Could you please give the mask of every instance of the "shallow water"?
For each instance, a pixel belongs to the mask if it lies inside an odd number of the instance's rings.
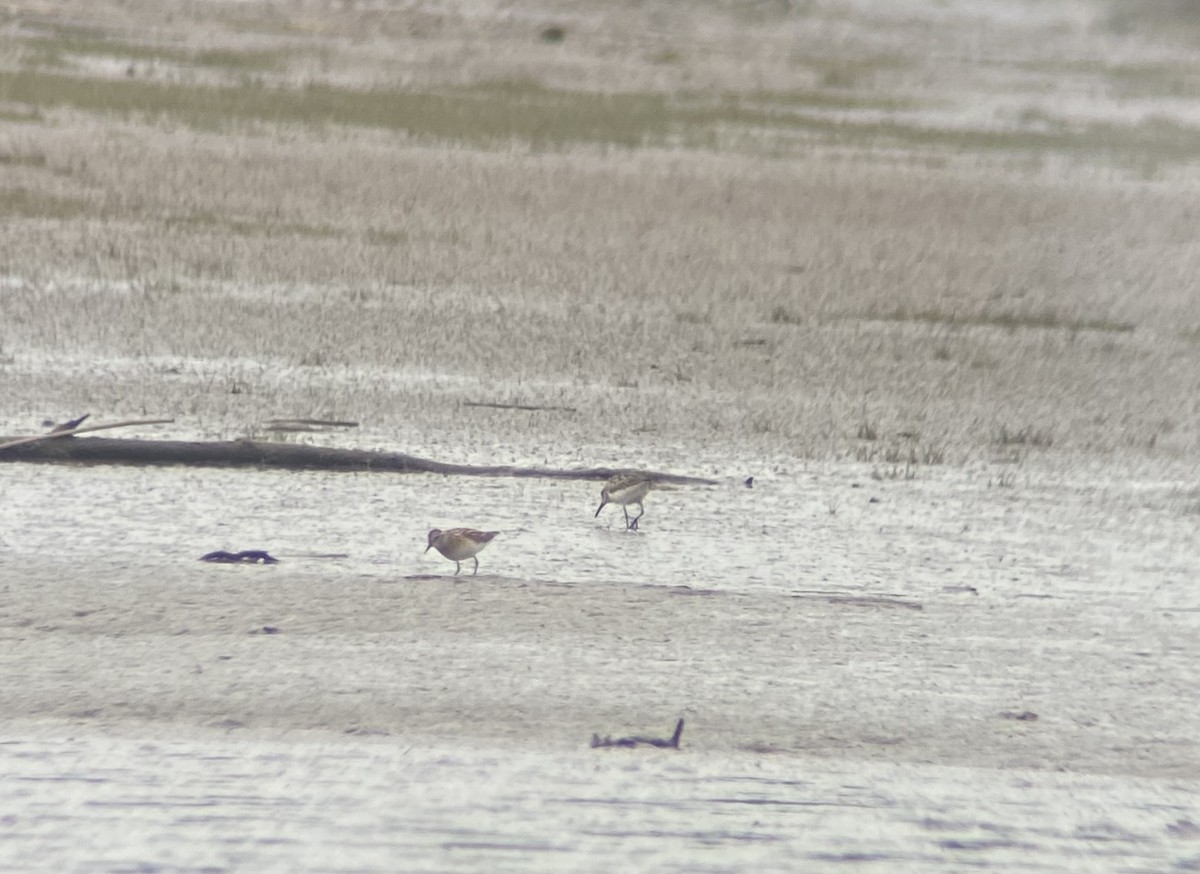
[[[744,593],[872,593],[921,598],[942,593],[947,586],[972,587],[980,596],[1151,600],[1163,606],[1193,608],[1200,602],[1187,585],[1198,568],[1193,547],[1198,517],[1188,512],[1189,484],[1182,480],[1148,480],[1024,467],[1017,486],[999,487],[997,468],[922,468],[915,480],[873,478],[871,466],[829,463],[776,469],[744,487],[740,475],[717,473],[719,486],[657,488],[647,498],[638,533],[625,531],[620,507],[610,504],[595,519],[600,483],[530,479],[207,469],[17,465],[0,467],[3,559],[14,563],[47,556],[99,566],[169,570],[214,549],[260,549],[325,574],[387,579],[418,574],[442,574],[453,567],[433,551],[425,552],[427,530],[462,525],[502,532],[480,555],[481,571],[535,581],[653,583]]]
[[[1193,869],[1200,862],[1195,787],[1158,782],[1047,773],[882,765],[737,755],[715,758],[685,752],[649,756],[631,751],[582,752],[457,746],[438,748],[354,740],[275,742],[198,738],[181,741],[86,738],[5,742],[0,751],[6,773],[0,799],[8,810],[1,853],[7,870],[170,871],[238,870],[415,871],[642,870],[708,872],[819,870],[850,864],[856,870],[1050,870],[1150,872]]]

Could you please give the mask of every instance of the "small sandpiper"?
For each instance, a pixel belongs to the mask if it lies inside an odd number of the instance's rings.
[[[429,531],[426,552],[431,548],[435,548],[446,558],[456,562],[455,576],[461,571],[461,561],[470,558],[474,559],[473,575],[477,573],[479,563],[476,555],[500,532],[494,531],[482,531],[465,528],[454,528],[447,530],[433,529]]]
[[[625,518],[627,530],[637,531],[638,521],[644,513],[643,501],[652,486],[652,481],[644,475],[636,473],[624,473],[615,475],[608,480],[601,492],[601,502],[595,514],[595,518],[607,504],[612,503],[621,505]],[[638,515],[631,520],[626,506],[631,504],[636,504],[639,509]]]

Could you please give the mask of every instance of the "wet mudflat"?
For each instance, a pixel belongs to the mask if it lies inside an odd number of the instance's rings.
[[[194,734],[186,740],[85,737],[4,744],[3,803],[23,812],[5,822],[8,870],[173,871],[227,870],[446,871],[610,870],[614,863],[644,870],[721,872],[820,869],[958,871],[964,870],[1189,871],[1197,862],[1194,792],[1175,783],[1072,774],[854,762],[793,757],[687,752],[663,756],[455,744],[447,747],[354,739],[263,741]]]
[[[12,869],[226,870],[247,864],[318,870],[378,870],[400,855],[411,870],[606,870],[614,858],[665,870],[783,870],[817,862],[931,869],[1161,870],[1195,864],[1200,802],[1193,650],[1200,604],[1192,589],[1194,518],[1180,511],[1179,483],[1029,469],[1020,500],[979,472],[950,468],[918,481],[879,481],[862,465],[808,464],[758,477],[752,490],[730,475],[719,486],[651,492],[640,533],[623,532],[618,510],[595,521],[592,484],[447,477],[49,466],[6,467],[0,615],[5,792],[14,810],[4,851]],[[422,551],[425,526],[482,519],[503,532],[481,555],[480,575],[452,577],[453,564]],[[687,719],[682,751],[588,749],[590,734],[668,734],[678,715]],[[279,566],[213,566],[195,560],[208,549],[254,547],[281,556]]]

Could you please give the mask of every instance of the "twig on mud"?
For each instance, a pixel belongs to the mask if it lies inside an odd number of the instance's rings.
[[[199,560],[212,563],[265,564],[273,564],[280,563],[278,559],[263,550],[245,550],[234,553],[223,550],[219,550],[202,555]]]
[[[643,736],[631,736],[614,739],[607,736],[602,738],[597,734],[593,734],[591,742],[591,748],[614,747],[630,748],[644,745],[666,749],[679,749],[680,741],[685,719],[680,718],[677,722],[673,735],[668,739],[655,738]]]
[[[333,428],[352,428],[359,427],[359,423],[351,421],[327,420],[301,418],[297,419],[271,419],[264,426],[264,430],[275,432],[309,432],[320,431]]]
[[[56,430],[45,434],[29,437],[19,438],[0,444],[0,450],[23,445],[85,433],[131,426],[163,424],[173,423],[175,419],[148,419],[146,420],[127,420],[110,424],[85,426],[61,431]]]

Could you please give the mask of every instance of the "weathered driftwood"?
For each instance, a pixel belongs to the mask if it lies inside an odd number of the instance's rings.
[[[88,438],[58,439],[64,435],[43,435],[48,438],[34,442],[22,442],[0,447],[0,462],[74,462],[115,464],[277,468],[311,470],[364,471],[593,480],[605,480],[620,471],[608,468],[574,469],[555,469],[502,466],[479,466],[439,462],[403,453],[324,447],[276,442],[236,441],[201,442],[129,439]],[[646,472],[646,476],[657,482],[684,485],[717,485],[714,480],[659,472]]]
[[[643,745],[667,749],[679,749],[680,740],[685,721],[681,717],[677,722],[673,735],[667,739],[655,738],[643,736],[631,736],[614,739],[610,737],[601,738],[598,734],[593,734],[591,742],[591,748],[610,747],[635,747]]]
[[[99,425],[81,426],[82,421],[88,418],[90,414],[86,414],[74,420],[54,427],[50,431],[44,434],[22,437],[10,437],[0,439],[0,450],[5,450],[13,447],[66,437],[71,437],[78,434],[111,429],[143,425],[166,424],[174,423],[174,419],[160,419],[126,420],[114,423]],[[0,460],[4,455],[0,453]]]

